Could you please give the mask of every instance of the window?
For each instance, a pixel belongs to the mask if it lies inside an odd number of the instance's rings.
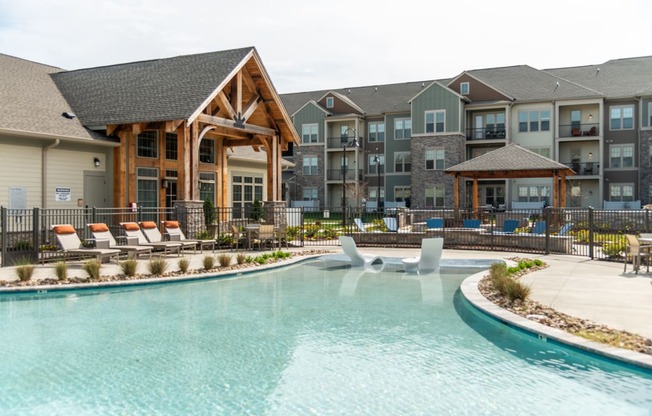
[[[619,184],[615,183],[610,185],[610,190],[609,201],[634,201],[634,184]]]
[[[581,111],[579,110],[572,110],[571,113],[571,128],[574,129],[580,129],[581,127]]]
[[[199,150],[199,158],[200,162],[204,163],[215,164],[215,142],[213,139],[203,138],[200,143]]]
[[[326,107],[329,108],[333,108],[334,106],[334,97],[327,97],[326,100]]]
[[[369,142],[383,142],[385,133],[385,126],[384,122],[374,122],[369,124]]]
[[[410,207],[411,192],[411,188],[410,187],[400,186],[396,186],[398,187],[394,187],[394,200],[397,202],[405,202],[406,207]]]
[[[317,175],[318,173],[318,158],[315,156],[311,157],[304,157],[303,160],[303,174],[306,175]]]
[[[378,155],[378,157],[380,161],[379,166],[375,159],[377,155],[369,155],[368,167],[368,171],[370,174],[374,174],[378,173],[377,166],[379,167],[380,173],[384,173],[385,158],[384,155]]]
[[[137,136],[137,156],[140,157],[154,158],[158,158],[158,131],[151,130],[149,131],[145,131],[141,133]]]
[[[444,188],[442,185],[438,186],[434,185],[426,185],[425,194],[425,205],[428,207],[443,207],[445,198]]]
[[[395,152],[394,154],[395,172],[410,172],[411,168],[411,152]]]
[[[425,114],[425,133],[441,132],[445,131],[445,110],[440,110],[438,111],[427,111]]]
[[[164,178],[167,180],[167,186],[165,189],[165,207],[171,208],[176,200],[178,199],[177,193],[178,189],[177,182],[178,174],[178,170],[165,170],[165,174]]]
[[[426,170],[443,170],[445,165],[445,149],[428,149],[425,153],[426,166]]]
[[[302,143],[318,143],[318,124],[302,124]]]
[[[652,127],[652,100],[644,100],[643,111],[644,113],[642,117],[643,117],[643,127]]]
[[[610,146],[610,168],[629,168],[634,166],[633,161],[633,153],[634,149],[632,144],[625,145],[614,145]]]
[[[550,131],[550,110],[539,110],[537,111],[519,111],[518,115],[519,125],[519,132],[527,132]]]
[[[318,189],[315,187],[306,187],[302,189],[302,198],[304,201],[317,200],[318,198]]]
[[[215,173],[211,172],[199,172],[199,183],[200,199],[203,201],[207,199],[214,202],[215,200]]]
[[[411,136],[411,119],[407,118],[400,119],[395,119],[395,134],[394,136],[396,140],[409,139]]]
[[[633,129],[633,121],[634,105],[627,105],[625,106],[614,106],[610,107],[610,129],[614,130]]]
[[[177,133],[166,133],[166,140],[165,144],[166,148],[166,159],[171,160],[177,160],[178,158]]]
[[[373,186],[369,188],[369,199],[378,201],[377,195],[378,191],[378,187],[377,186],[373,187]],[[380,196],[381,200],[384,200],[385,194],[384,190],[381,186],[380,189]]]
[[[523,202],[531,202],[544,201],[547,203],[549,202],[550,186],[546,185],[524,185],[518,187],[518,201]]]
[[[470,90],[470,87],[469,82],[461,82],[460,85],[460,94],[463,95],[468,95]]]
[[[263,201],[263,179],[260,175],[255,177],[251,176],[234,175],[232,181],[232,190],[233,216],[237,218],[249,215],[254,201]]]
[[[147,168],[139,167],[136,172],[137,180],[137,197],[139,205],[144,208],[158,208],[158,191],[159,187],[158,174],[158,169],[154,168]],[[156,218],[149,217],[148,220],[156,220]],[[145,216],[149,216],[146,213]]]

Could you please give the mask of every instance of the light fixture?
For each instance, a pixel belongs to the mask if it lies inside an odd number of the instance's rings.
[[[592,122],[593,117],[592,114],[589,114],[588,118],[590,122],[591,120]]]
[[[95,157],[94,160],[94,165],[95,167],[99,167],[101,162],[100,163],[100,159],[97,157]]]
[[[593,155],[592,152],[589,152],[588,156],[590,160],[591,158],[592,160]]]
[[[169,183],[168,179],[164,178],[161,181],[161,188],[163,188],[167,189],[169,185]]]

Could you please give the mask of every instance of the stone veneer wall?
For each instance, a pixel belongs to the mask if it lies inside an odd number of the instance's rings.
[[[319,201],[321,206],[324,206],[326,197],[325,194],[325,161],[324,146],[317,146],[307,145],[302,147],[299,149],[300,155],[295,152],[295,156],[296,190],[296,194],[293,196],[295,200],[303,200],[303,187],[310,187],[317,188]],[[318,169],[317,175],[303,175],[303,157],[317,157]]]
[[[642,205],[651,204],[652,202],[652,197],[649,190],[652,183],[652,167],[650,164],[650,145],[652,145],[652,130],[641,130],[640,133],[639,178],[640,188],[638,192]]]
[[[454,201],[454,176],[446,174],[444,170],[426,170],[425,165],[425,151],[428,149],[445,148],[445,169],[456,165],[466,160],[466,139],[464,135],[456,134],[451,135],[442,135],[423,137],[411,137],[411,208],[425,208],[425,190],[427,185],[436,185],[443,184],[445,188],[445,207],[453,207]],[[465,186],[464,181],[460,181],[460,198],[461,204],[464,199],[465,191]]]

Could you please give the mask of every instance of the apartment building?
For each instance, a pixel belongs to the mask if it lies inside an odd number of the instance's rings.
[[[568,207],[636,207],[652,202],[652,56],[613,60],[597,65],[541,70],[525,65],[465,71],[450,79],[284,94],[281,98],[301,138],[301,146],[292,148],[284,156],[296,164],[295,171],[287,174],[286,197],[293,205],[335,209],[347,206],[405,204],[414,208],[451,207],[453,199],[452,179],[445,169],[510,143],[514,143],[568,166],[576,173],[566,181]],[[481,206],[508,207],[515,201],[551,203],[551,178],[517,178],[506,180],[483,180],[479,185]],[[461,186],[463,206],[471,206],[471,186]]]

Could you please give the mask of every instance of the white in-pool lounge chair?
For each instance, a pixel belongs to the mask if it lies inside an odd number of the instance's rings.
[[[141,254],[149,254],[150,260],[153,248],[152,246],[130,245],[118,245],[108,226],[104,223],[92,223],[87,225],[97,243],[102,244],[101,242],[108,241],[108,248],[113,249],[117,249],[122,252],[126,252],[129,258],[136,258]]]
[[[416,257],[404,258],[402,261],[406,268],[406,272],[430,273],[438,270],[440,266],[440,261],[443,248],[443,238],[427,238],[422,240],[421,255]]]
[[[348,236],[340,236],[339,239],[342,246],[343,252],[349,257],[351,261],[351,265],[355,267],[364,267],[374,265],[384,265],[384,261],[380,256],[365,254],[360,253],[357,249],[355,242],[352,237]]]
[[[105,258],[110,258],[115,257],[117,263],[118,261],[120,250],[108,248],[108,243],[106,243],[106,248],[97,247],[95,248],[83,248],[82,243],[74,227],[69,224],[61,224],[57,225],[52,225],[51,227],[64,254],[64,260],[68,255],[92,256],[101,261]]]

